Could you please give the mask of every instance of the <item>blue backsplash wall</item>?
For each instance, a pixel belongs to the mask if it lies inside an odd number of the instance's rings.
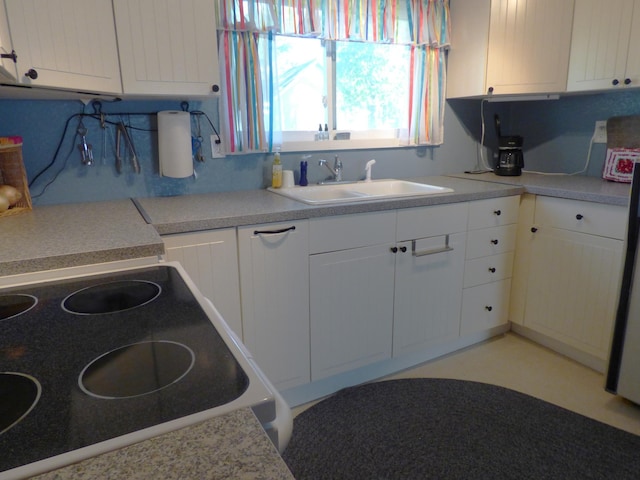
[[[509,113],[511,133],[524,135],[525,162],[527,170],[538,170],[548,172],[574,172],[582,169],[587,159],[590,140],[594,132],[595,122],[617,116],[636,115],[640,114],[640,90],[627,90],[615,92],[586,95],[572,95],[562,97],[558,100],[534,102],[515,102],[511,104]],[[606,144],[594,144],[587,174],[591,176],[601,176],[606,152]]]
[[[122,120],[133,127],[131,131],[142,169],[139,175],[133,173],[128,162],[124,163],[124,172],[119,176],[115,169],[115,135],[113,126],[107,127],[106,154],[103,159],[103,133],[99,121],[85,116],[83,122],[88,131],[86,138],[93,147],[95,161],[93,166],[82,165],[78,146],[80,139],[76,134],[81,113],[94,113],[93,103],[85,104],[78,100],[6,100],[0,100],[0,135],[21,135],[24,141],[23,152],[28,177],[30,181],[53,161],[52,166],[31,186],[31,194],[36,205],[106,200],[135,197],[164,196],[265,188],[270,181],[271,156],[267,154],[235,155],[219,159],[212,159],[209,138],[212,130],[205,118],[201,120],[202,132],[205,139],[203,151],[206,158],[205,163],[196,163],[196,176],[184,179],[160,177],[158,173],[156,116],[143,114],[166,110],[180,110],[181,101],[136,101],[102,102],[102,112],[108,114],[107,119],[115,121],[121,120],[115,113],[131,113],[122,116]],[[402,148],[332,152],[314,152],[309,160],[309,181],[314,182],[325,179],[327,171],[317,165],[317,159],[332,158],[337,152],[343,161],[345,179],[360,179],[364,173],[365,162],[373,158],[377,161],[373,171],[373,178],[405,177],[431,175],[462,171],[474,165],[475,140],[458,119],[458,114],[449,113],[446,120],[445,135],[451,137],[443,146],[424,148]],[[214,125],[218,128],[217,99],[190,103],[189,111],[201,110],[206,113]],[[282,157],[284,169],[296,169],[302,157],[302,153],[284,153]],[[459,116],[475,116],[475,105],[460,108]],[[61,141],[60,153],[54,158],[57,147]]]
[[[94,147],[95,164],[90,167],[81,164],[76,133],[79,113],[93,113],[93,106],[77,100],[25,100],[1,99],[0,104],[0,135],[21,135],[24,140],[23,152],[29,180],[53,161],[53,165],[30,188],[36,205],[107,200],[135,197],[162,196],[263,188],[268,184],[271,157],[266,154],[228,156],[221,159],[212,159],[208,139],[212,131],[206,120],[201,121],[206,162],[196,164],[196,177],[184,179],[163,178],[158,175],[156,122],[155,115],[134,115],[181,108],[181,101],[140,101],[102,102],[103,113],[124,112],[123,121],[133,127],[133,139],[143,171],[137,176],[126,163],[123,174],[117,175],[114,165],[114,127],[107,128],[106,154],[103,158],[103,133],[98,121],[86,117],[84,123],[88,130],[87,139]],[[484,104],[485,129],[485,145],[495,150],[494,112],[500,113],[504,132],[524,136],[526,169],[550,172],[572,172],[581,169],[586,159],[595,121],[615,116],[640,113],[640,92],[629,91],[620,93],[568,96],[557,100]],[[374,178],[396,178],[453,173],[476,168],[481,132],[480,100],[455,100],[447,103],[444,144],[438,147],[379,149],[338,152],[345,166],[345,179],[362,178],[364,164],[375,157]],[[311,183],[323,179],[327,173],[315,164],[318,158],[332,158],[335,152],[313,152],[310,160],[309,175]],[[217,100],[191,101],[190,110],[203,110],[218,128]],[[594,145],[588,175],[601,175],[605,152],[605,145]],[[284,153],[283,158],[284,169],[297,169],[302,153]],[[54,154],[60,141],[60,151],[54,162]],[[119,117],[109,115],[108,119],[118,121]],[[490,149],[486,156],[491,161],[492,153]]]

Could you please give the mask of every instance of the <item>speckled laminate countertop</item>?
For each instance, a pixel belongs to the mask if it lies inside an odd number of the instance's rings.
[[[32,211],[0,219],[0,277],[5,276],[45,270],[159,255],[164,252],[162,240],[153,226],[146,223],[131,200],[35,207]]]
[[[294,480],[293,476],[266,435],[252,411],[247,407],[219,417],[215,417],[199,424],[172,432],[47,473],[32,478],[39,480],[89,480],[97,479],[140,480],[144,479],[181,480],[233,479],[238,480]]]
[[[527,193],[602,203],[623,206],[627,206],[631,184],[607,181],[597,177],[562,175],[548,175],[524,172],[521,176],[498,176],[491,172],[480,174],[463,174],[451,175],[457,178],[462,178],[494,183],[524,187]]]
[[[307,205],[270,192],[266,190],[257,190],[195,195],[184,197],[159,197],[138,199],[137,201],[146,214],[148,221],[154,225],[160,234],[169,234],[255,224],[277,222],[324,216],[359,213],[468,201],[501,196],[518,195],[524,191],[521,185],[505,185],[444,176],[410,178],[411,181],[452,188],[455,192],[434,195],[362,202],[338,205]]]

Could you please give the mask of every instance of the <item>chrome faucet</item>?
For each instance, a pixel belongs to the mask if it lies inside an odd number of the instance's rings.
[[[318,165],[324,165],[331,173],[334,177],[332,181],[337,182],[342,182],[342,178],[343,166],[341,161],[339,159],[337,154],[334,160],[333,168],[329,165],[325,159],[321,159],[318,161]]]

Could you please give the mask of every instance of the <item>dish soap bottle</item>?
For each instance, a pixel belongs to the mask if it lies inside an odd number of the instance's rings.
[[[272,169],[272,188],[281,188],[282,184],[282,167],[279,148],[277,148],[274,154],[274,159]]]

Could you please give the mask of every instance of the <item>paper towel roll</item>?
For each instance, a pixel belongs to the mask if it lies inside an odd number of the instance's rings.
[[[180,178],[190,177],[194,172],[192,156],[192,150],[190,116],[189,112],[181,111],[161,111],[157,113],[158,133],[158,140],[159,162],[160,175],[169,177]]]

